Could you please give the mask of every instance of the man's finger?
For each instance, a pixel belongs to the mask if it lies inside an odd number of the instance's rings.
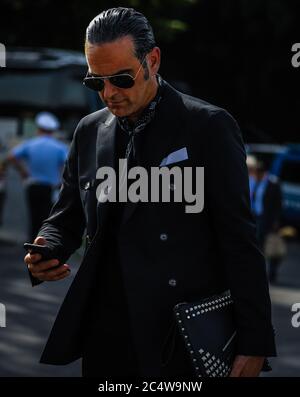
[[[43,281],[55,281],[60,280],[64,278],[65,278],[70,275],[70,271],[68,270],[66,271],[61,272],[63,273],[58,274],[55,276],[49,276],[48,273],[42,273],[38,278]]]
[[[68,270],[66,271],[60,275],[56,277],[55,277],[49,281],[57,281],[64,278],[68,277],[70,275],[70,271]]]
[[[59,276],[67,271],[71,272],[70,271],[69,266],[66,264],[64,264],[54,270],[38,271],[32,270],[31,272],[33,276],[37,278],[42,279],[46,278],[47,280],[51,280]]]
[[[33,271],[37,272],[41,272],[52,269],[54,267],[59,265],[59,261],[56,259],[52,259],[50,260],[44,261],[36,263],[32,263],[32,267]]]
[[[244,367],[244,360],[243,360],[238,356],[234,359],[233,366],[230,374],[229,377],[240,377],[243,369]]]
[[[41,255],[39,254],[32,254],[28,253],[28,255],[27,253],[24,259],[24,262],[27,264],[31,263],[35,263],[41,260]]]
[[[247,363],[244,367],[240,376],[243,377],[255,377],[259,376],[260,373],[263,365],[264,359],[265,358],[254,357],[256,358],[250,358]]]

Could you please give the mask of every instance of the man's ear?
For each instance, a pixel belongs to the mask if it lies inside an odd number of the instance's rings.
[[[161,54],[160,49],[159,47],[154,47],[150,53],[148,59],[148,63],[150,71],[151,76],[152,76],[156,75],[159,69],[160,65]]]

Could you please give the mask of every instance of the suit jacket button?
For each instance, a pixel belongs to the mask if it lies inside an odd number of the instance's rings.
[[[164,233],[160,234],[160,240],[162,241],[166,241],[168,239],[168,235]]]
[[[173,287],[175,287],[177,285],[177,281],[174,279],[170,279],[169,281],[169,285]]]
[[[90,187],[90,182],[89,181],[85,183],[84,188],[86,190],[88,190]]]

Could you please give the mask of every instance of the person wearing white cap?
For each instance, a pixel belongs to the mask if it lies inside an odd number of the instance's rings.
[[[58,119],[54,114],[47,112],[41,112],[36,115],[35,120],[37,128],[37,136],[28,140],[13,148],[6,161],[13,163],[21,174],[22,179],[26,179],[26,190],[27,200],[30,218],[30,239],[34,238],[44,219],[46,219],[50,211],[52,204],[53,189],[60,185],[61,175],[62,168],[66,159],[68,150],[67,146],[53,137],[53,132],[57,131],[60,127],[60,123]]]
[[[39,113],[38,113],[35,119],[36,124],[39,129],[46,131],[55,131],[59,129],[60,125],[59,121],[55,115],[51,113],[47,112],[41,112]]]

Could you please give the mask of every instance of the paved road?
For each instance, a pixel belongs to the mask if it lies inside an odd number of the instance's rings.
[[[0,245],[1,264],[0,269],[0,302],[6,306],[6,328],[0,328],[0,376],[80,376],[80,362],[67,366],[51,366],[37,363],[58,310],[77,269],[78,257],[69,261],[73,264],[72,275],[62,281],[50,283],[44,283],[39,286],[32,288],[28,276],[27,269],[22,259],[24,253],[22,247],[13,245]]]

